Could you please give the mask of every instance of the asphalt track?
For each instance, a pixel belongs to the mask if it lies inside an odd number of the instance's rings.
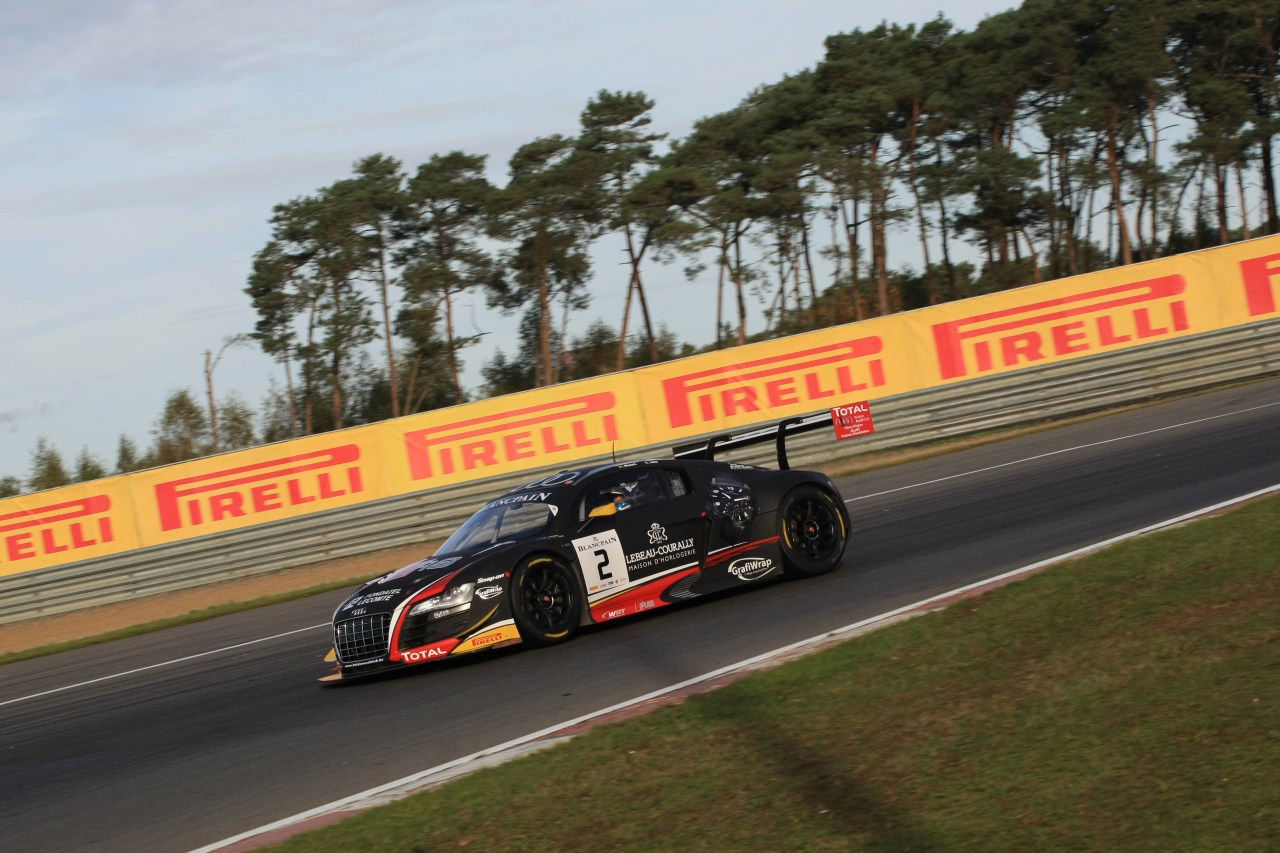
[[[1136,410],[841,480],[854,525],[845,567],[830,575],[677,607],[585,632],[568,645],[537,651],[505,650],[338,689],[321,689],[328,616],[345,595],[340,592],[0,668],[0,849],[7,851],[186,851],[774,649],[993,575],[1278,483],[1280,474],[1280,381],[1268,381]]]

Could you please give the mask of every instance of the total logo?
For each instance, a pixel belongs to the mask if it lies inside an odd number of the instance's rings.
[[[432,646],[402,652],[400,656],[403,661],[410,663],[415,663],[441,657],[447,656],[449,652],[449,647],[445,644],[437,644]]]
[[[774,568],[773,560],[765,558],[744,558],[733,561],[728,568],[728,572],[740,580],[748,581],[756,580],[770,573]]]

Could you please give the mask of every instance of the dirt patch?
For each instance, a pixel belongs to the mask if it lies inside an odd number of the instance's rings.
[[[248,602],[268,596],[290,593],[330,583],[367,579],[429,555],[436,546],[419,544],[226,582],[53,616],[0,625],[0,654],[22,651],[32,648],[83,639],[156,621],[180,616],[214,606]]]

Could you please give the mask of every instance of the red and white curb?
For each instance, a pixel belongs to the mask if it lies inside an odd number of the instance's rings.
[[[644,695],[367,790],[191,851],[195,853],[238,853],[281,842],[294,835],[331,824],[364,810],[382,805],[487,767],[495,766],[557,744],[595,726],[643,714],[660,707],[678,704],[690,696],[711,691],[752,672],[766,669],[809,654],[839,642],[992,590],[1061,562],[1068,561],[1142,535],[1186,523],[1280,491],[1278,484],[1238,497],[945,592],[829,632],[770,651]]]

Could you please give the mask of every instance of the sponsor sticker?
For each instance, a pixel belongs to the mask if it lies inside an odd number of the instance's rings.
[[[501,594],[503,590],[500,585],[487,586],[480,587],[475,590],[475,596],[483,600],[489,600]]]
[[[863,401],[849,405],[833,407],[831,411],[836,440],[840,440],[875,433],[875,428],[869,402]]]
[[[611,529],[573,540],[571,540],[576,552],[583,577],[589,593],[594,593],[627,583],[629,578],[627,570],[628,562],[616,530]]]
[[[459,642],[455,639],[447,639],[431,645],[401,652],[400,657],[402,661],[409,663],[417,663],[447,656],[452,648]]]
[[[400,595],[401,590],[397,588],[386,590],[381,590],[364,595],[353,597],[342,609],[347,610],[359,606],[365,606],[388,601],[394,599]]]
[[[743,581],[751,581],[756,580],[770,573],[775,567],[773,560],[766,558],[741,558],[731,562],[727,569],[728,573]]]
[[[650,531],[651,541],[662,541],[663,544],[626,555],[626,562],[628,570],[640,570],[668,562],[685,559],[691,559],[696,555],[693,537],[667,543],[665,530],[660,529],[662,535],[661,540],[653,540],[654,531]]]

